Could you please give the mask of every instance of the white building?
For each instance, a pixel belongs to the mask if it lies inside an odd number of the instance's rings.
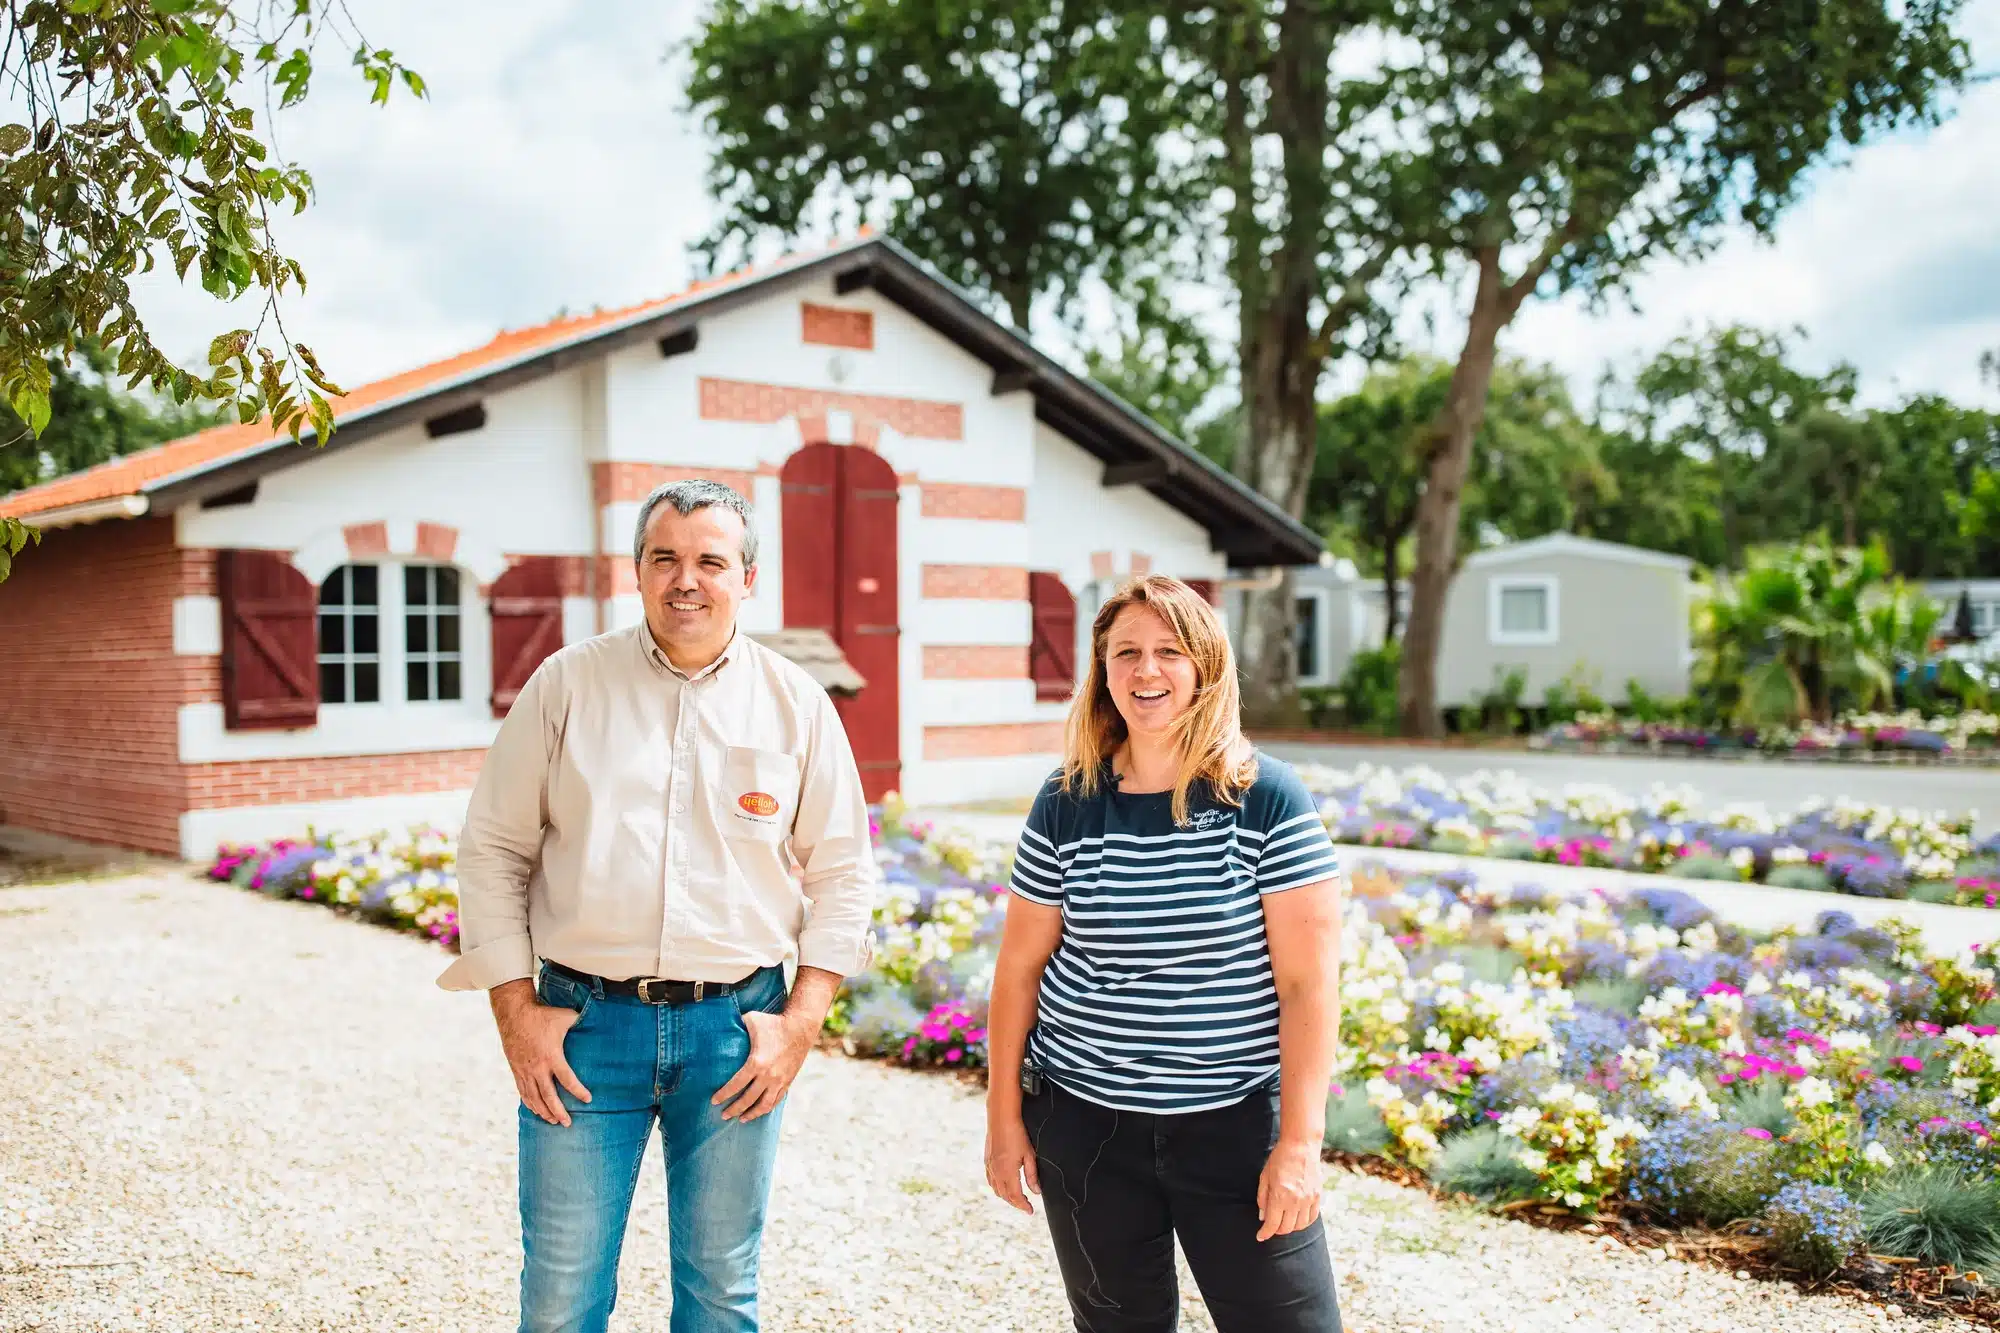
[[[1322,548],[1309,531],[1113,397],[1054,363],[888,240],[863,239],[641,306],[503,334],[483,348],[357,389],[336,404],[338,428],[321,449],[272,438],[265,425],[221,427],[7,497],[0,509],[46,530],[0,591],[14,669],[0,686],[0,822],[202,857],[221,841],[459,817],[483,752],[525,676],[555,647],[641,619],[631,547],[637,502],[662,480],[707,476],[739,488],[757,507],[762,575],[743,617],[748,632],[824,628],[869,684],[841,706],[872,797],[897,788],[927,803],[1024,796],[1053,766],[1088,613],[1115,580],[1149,570],[1217,584],[1228,567],[1311,563]]]

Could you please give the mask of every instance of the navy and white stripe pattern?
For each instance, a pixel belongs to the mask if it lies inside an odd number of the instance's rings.
[[[1085,1099],[1122,1109],[1176,1114],[1221,1108],[1275,1082],[1279,1069],[1278,1006],[1260,898],[1336,877],[1337,857],[1312,800],[1289,765],[1260,754],[1257,778],[1237,808],[1192,794],[1187,825],[1173,825],[1170,793],[1126,795],[1103,789],[1089,801],[1062,794],[1054,777],[1037,796],[1019,844],[1011,888],[1029,902],[1063,909],[1062,936],[1042,978],[1037,1024],[1028,1037],[1027,1055],[1052,1081]]]

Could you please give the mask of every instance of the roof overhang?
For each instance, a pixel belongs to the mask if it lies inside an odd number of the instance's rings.
[[[43,530],[86,524],[111,519],[122,519],[143,516],[153,507],[145,494],[131,494],[83,502],[37,513],[21,520],[30,526]]]
[[[240,490],[273,473],[329,452],[352,448],[397,430],[469,413],[487,396],[550,376],[642,343],[656,343],[664,356],[693,349],[700,321],[767,298],[772,290],[830,278],[839,293],[873,289],[994,370],[993,393],[1028,392],[1034,396],[1036,417],[1105,463],[1107,485],[1137,485],[1197,521],[1210,533],[1210,546],[1237,568],[1314,564],[1325,550],[1320,538],[1273,503],[1107,390],[1061,366],[891,240],[870,237],[790,263],[582,333],[577,336],[345,414],[323,448],[308,454],[286,435],[244,451],[146,484],[135,494],[25,517],[38,527],[165,512]]]

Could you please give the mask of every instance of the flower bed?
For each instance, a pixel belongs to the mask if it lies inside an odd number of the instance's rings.
[[[1736,804],[1705,813],[1693,789],[1658,786],[1639,800],[1609,787],[1573,785],[1551,793],[1508,773],[1485,773],[1455,780],[1423,767],[1397,771],[1364,766],[1351,772],[1304,765],[1300,775],[1317,797],[1330,833],[1339,842],[1632,871],[1991,908],[2000,906],[2000,836],[1975,843],[1971,820],[1854,802],[1809,803],[1781,817],[1754,805]]]
[[[1727,728],[1665,722],[1645,722],[1607,712],[1579,713],[1573,721],[1552,726],[1530,740],[1531,749],[1633,749],[1691,754],[1739,754],[1750,752],[1798,757],[1851,759],[1880,756],[2000,763],[2000,715],[1977,711],[1932,718],[1913,711],[1896,714],[1850,714],[1831,725],[1809,723],[1799,727]]]
[[[1440,1187],[1502,1205],[1520,1201],[1574,1213],[1613,1211],[1675,1225],[1756,1221],[1787,1261],[1824,1267],[1864,1238],[1877,1252],[1894,1232],[1910,1257],[1939,1263],[1940,1236],[1957,1236],[1959,1262],[1987,1262],[1976,1192],[2000,1190],[2000,1153],[1990,1128],[2000,1116],[2000,1004],[1983,958],[1928,957],[1900,925],[1865,930],[1837,911],[1824,914],[1815,930],[1751,936],[1670,887],[1621,896],[1483,888],[1473,874],[1360,881],[1346,918],[1341,1061],[1329,1105],[1328,1146],[1426,1172]],[[901,820],[893,802],[874,830],[884,880],[873,968],[843,989],[827,1026],[851,1054],[956,1070],[983,1066],[985,1003],[1006,906],[1007,847]],[[212,874],[277,897],[319,902],[450,943],[456,928],[451,842],[431,831],[334,843],[309,840],[223,852]],[[1924,1190],[1952,1225],[1909,1227],[1911,1192]]]

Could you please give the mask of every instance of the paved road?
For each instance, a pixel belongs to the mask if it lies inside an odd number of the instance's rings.
[[[1706,760],[1383,746],[1358,746],[1272,742],[1265,748],[1285,759],[1348,768],[1364,763],[1401,768],[1423,765],[1454,778],[1485,770],[1511,770],[1542,786],[1559,787],[1567,783],[1600,783],[1639,794],[1657,783],[1695,786],[1711,804],[1755,800],[1778,812],[1815,796],[1832,799],[1840,796],[1955,815],[1970,810],[1978,812],[1976,827],[1982,835],[2000,831],[2000,768],[1931,767],[1740,760]]]

